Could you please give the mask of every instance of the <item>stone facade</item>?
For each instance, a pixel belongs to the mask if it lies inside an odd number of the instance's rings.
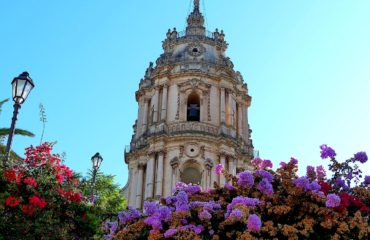
[[[128,200],[128,204],[141,209],[144,199],[158,199],[162,196],[170,195],[177,181],[200,184],[204,189],[212,187],[212,182],[217,181],[220,185],[225,183],[224,177],[215,175],[214,171],[215,165],[221,163],[231,172],[236,173],[248,167],[253,155],[253,146],[250,136],[251,132],[248,122],[248,111],[251,101],[246,84],[239,72],[233,69],[233,63],[225,54],[228,45],[225,40],[224,31],[207,32],[204,26],[204,18],[199,10],[199,1],[195,0],[193,12],[187,18],[188,25],[184,32],[178,32],[174,29],[167,32],[167,37],[163,42],[164,53],[157,59],[156,64],[150,63],[136,93],[136,99],[138,103],[138,117],[134,127],[134,132],[130,145],[125,152],[125,161],[129,169],[129,180],[123,191]]]

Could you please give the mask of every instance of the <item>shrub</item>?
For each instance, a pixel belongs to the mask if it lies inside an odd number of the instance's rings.
[[[321,145],[321,157],[325,159],[330,158],[329,169],[333,172],[332,177],[327,178],[323,167],[308,166],[306,176],[297,177],[298,161],[293,158],[287,163],[282,162],[277,170],[273,172],[271,161],[257,158],[251,161],[254,171],[245,171],[233,176],[223,169],[222,165],[216,166],[216,173],[225,175],[228,182],[223,186],[214,185],[214,189],[203,191],[197,186],[178,183],[173,196],[164,197],[158,202],[145,202],[143,213],[129,206],[126,211],[119,212],[117,221],[104,223],[105,239],[183,239],[195,240],[206,239],[348,239],[369,239],[370,233],[369,221],[370,203],[370,177],[366,176],[362,182],[362,174],[357,164],[367,162],[367,155],[363,152],[358,153],[343,163],[339,163],[335,158],[335,150],[325,145]]]
[[[0,231],[2,239],[69,239],[88,238],[97,226],[89,223],[93,217],[89,214],[89,207],[82,204],[82,196],[78,188],[79,181],[72,171],[66,165],[62,164],[61,160],[59,156],[51,153],[52,145],[48,143],[45,143],[40,146],[27,148],[25,153],[26,157],[22,163],[0,171]]]

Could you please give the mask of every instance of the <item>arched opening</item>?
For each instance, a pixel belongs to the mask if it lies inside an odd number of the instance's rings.
[[[191,183],[194,184],[200,185],[201,183],[202,174],[201,173],[197,168],[190,166],[186,168],[185,168],[183,172],[181,172],[181,182],[183,182],[187,184]]]
[[[187,107],[187,121],[200,121],[200,99],[197,93],[193,92],[188,96]]]

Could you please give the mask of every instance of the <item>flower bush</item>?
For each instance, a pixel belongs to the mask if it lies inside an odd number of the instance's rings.
[[[117,221],[104,222],[103,226],[105,233],[104,239],[183,239],[211,239],[215,240],[222,239],[370,239],[369,217],[370,205],[369,175],[364,178],[357,164],[367,162],[367,155],[363,152],[358,153],[343,163],[339,163],[335,158],[336,154],[334,150],[326,145],[321,145],[321,157],[329,160],[329,170],[333,172],[332,177],[328,178],[323,167],[308,166],[306,176],[297,177],[298,161],[293,158],[288,163],[282,162],[277,170],[273,172],[271,161],[258,158],[252,160],[253,171],[247,171],[241,172],[236,176],[229,174],[222,165],[216,165],[216,174],[223,174],[227,180],[226,186],[219,186],[215,183],[213,189],[202,191],[199,186],[178,183],[173,196],[164,197],[158,202],[144,202],[143,212],[130,207],[126,210],[118,213]]]
[[[78,188],[79,183],[73,172],[65,165],[63,165],[59,156],[51,153],[52,147],[51,143],[45,143],[40,146],[27,148],[25,153],[26,157],[23,163],[15,165],[0,172],[0,239],[71,239],[86,238],[92,234],[94,225],[89,223],[89,218],[88,207],[82,203],[82,196]]]

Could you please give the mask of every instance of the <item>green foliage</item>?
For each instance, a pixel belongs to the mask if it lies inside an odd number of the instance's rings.
[[[115,216],[117,212],[125,208],[126,206],[126,199],[121,195],[119,185],[114,183],[114,177],[116,176],[110,175],[106,175],[98,171],[96,177],[96,181],[94,191],[94,204],[95,208],[97,208],[100,213],[102,219],[106,218],[110,218],[111,216]],[[91,201],[92,192],[93,188],[92,183],[92,171],[90,171],[87,178],[82,178],[80,186],[84,196],[85,196]]]

